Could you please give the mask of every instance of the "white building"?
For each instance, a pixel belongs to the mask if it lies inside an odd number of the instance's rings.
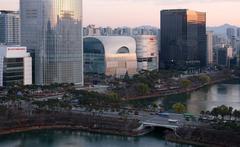
[[[27,49],[26,47],[16,46],[0,46],[0,86],[7,86],[15,84],[31,85],[32,83],[32,59],[30,55],[27,51]]]
[[[158,50],[158,40],[157,36],[151,35],[139,35],[134,37],[136,41],[136,48],[138,71],[145,70],[150,70],[148,71],[157,70],[158,68],[158,55],[159,57]]]
[[[84,71],[85,73],[94,74],[101,74],[109,76],[120,77],[124,77],[127,73],[130,77],[131,76],[137,73],[136,49],[136,43],[134,39],[135,38],[124,36],[91,36],[93,37],[88,37],[84,38],[83,45],[84,43]]]
[[[213,63],[213,32],[207,32],[207,63],[208,65],[212,65]]]

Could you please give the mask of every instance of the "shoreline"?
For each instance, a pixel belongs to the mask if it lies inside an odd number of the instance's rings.
[[[218,145],[210,144],[202,143],[188,140],[173,138],[171,138],[165,137],[165,140],[171,142],[183,144],[193,145],[197,146],[210,147],[220,147]]]
[[[49,130],[71,130],[80,131],[84,131],[92,133],[109,134],[122,136],[135,137],[140,136],[145,134],[147,133],[141,134],[141,132],[137,132],[131,131],[128,132],[124,131],[121,132],[116,130],[117,131],[110,130],[96,129],[92,129],[87,127],[81,126],[61,125],[47,125],[45,126],[39,126],[25,127],[21,128],[7,129],[5,131],[1,131],[0,134],[0,136],[9,135],[17,133],[21,133],[34,131]]]
[[[206,83],[202,85],[196,86],[198,87],[188,88],[185,90],[178,89],[174,90],[175,92],[165,94],[161,93],[155,93],[150,95],[140,96],[132,97],[124,98],[125,101],[138,100],[142,100],[151,98],[160,97],[170,96],[174,95],[178,95],[180,94],[193,92],[198,90],[207,86],[209,86],[219,83],[232,79],[230,76],[229,78],[221,79],[213,81],[209,83]]]

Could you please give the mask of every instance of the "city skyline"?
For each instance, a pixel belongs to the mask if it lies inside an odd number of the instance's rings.
[[[240,0],[184,0],[174,0],[170,1],[164,0],[151,0],[145,1],[141,0],[135,1],[137,0],[84,0],[83,7],[84,7],[83,12],[84,21],[84,25],[92,24],[96,24],[98,26],[112,26],[110,27],[124,26],[135,27],[141,25],[150,25],[158,27],[160,23],[159,18],[160,14],[160,10],[167,9],[189,9],[199,11],[207,12],[207,26],[216,26],[228,23],[233,25],[240,26],[240,20],[236,14],[240,13],[237,3],[240,4]],[[18,10],[19,4],[19,0],[0,0],[0,9],[13,10]],[[226,9],[228,11],[222,11]]]

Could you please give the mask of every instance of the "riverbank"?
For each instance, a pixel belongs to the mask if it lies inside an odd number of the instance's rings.
[[[240,137],[239,133],[233,131],[227,130],[218,130],[210,128],[202,127],[194,127],[196,128],[188,127],[181,127],[183,128],[178,128],[176,131],[176,133],[170,133],[166,134],[165,139],[168,141],[179,143],[190,144],[198,146],[215,147],[238,147],[240,143]]]
[[[134,119],[120,117],[111,117],[103,116],[95,114],[86,114],[66,112],[52,112],[42,111],[41,113],[37,112],[34,112],[30,115],[27,114],[20,111],[10,111],[5,114],[7,115],[2,114],[0,117],[0,135],[6,135],[15,133],[35,130],[54,129],[66,129],[79,130],[91,132],[109,134],[125,136],[137,136],[142,135],[151,131],[147,129],[139,129],[140,125],[141,125],[138,120]],[[11,112],[10,116],[9,112]]]
[[[223,77],[214,79],[213,78],[210,82],[201,84],[194,86],[193,86],[189,88],[180,88],[171,90],[170,88],[170,90],[162,91],[156,90],[152,92],[147,95],[141,96],[128,97],[122,98],[127,101],[134,100],[139,100],[152,98],[157,97],[164,97],[168,96],[181,94],[186,93],[188,93],[198,90],[207,86],[209,86],[226,81],[231,79],[233,77],[229,76],[225,76]]]
[[[55,125],[51,126],[34,126],[30,127],[16,128],[7,129],[3,131],[0,132],[0,136],[4,135],[8,135],[18,133],[28,132],[32,131],[49,130],[67,130],[80,131],[84,131],[92,133],[109,134],[114,135],[125,136],[132,137],[141,136],[149,133],[152,130],[136,131],[138,130],[126,131],[119,131],[119,132],[115,130],[111,130],[95,129],[90,128],[81,126],[63,125]]]

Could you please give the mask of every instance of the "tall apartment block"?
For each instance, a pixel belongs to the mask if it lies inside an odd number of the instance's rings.
[[[19,45],[20,43],[20,17],[18,12],[14,11],[8,11],[0,10],[0,44],[9,45]]]

